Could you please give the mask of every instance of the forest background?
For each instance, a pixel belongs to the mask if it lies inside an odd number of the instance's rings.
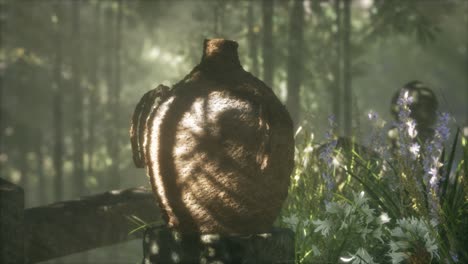
[[[433,89],[440,103],[440,111],[449,112],[461,128],[468,123],[468,0],[419,0],[397,1],[373,0],[290,0],[237,1],[231,0],[153,0],[104,0],[58,1],[0,0],[0,176],[25,188],[27,208],[113,189],[147,185],[146,171],[135,169],[131,159],[128,131],[130,117],[137,102],[144,93],[160,84],[172,85],[183,77],[200,61],[203,39],[221,37],[238,41],[241,62],[245,68],[268,84],[285,104],[295,120],[296,126],[313,133],[317,141],[323,140],[328,125],[327,118],[332,114],[336,116],[338,134],[364,140],[369,129],[367,114],[372,111],[378,113],[381,119],[391,121],[390,102],[394,93],[409,81],[420,80]],[[68,257],[61,261],[85,261],[102,263],[117,251],[122,263],[137,262],[141,259],[140,241],[133,242]]]

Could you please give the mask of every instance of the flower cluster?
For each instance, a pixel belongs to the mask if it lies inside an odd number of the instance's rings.
[[[436,221],[438,217],[439,205],[439,186],[441,182],[447,180],[442,178],[439,172],[440,167],[443,165],[440,161],[444,146],[444,142],[450,137],[449,125],[450,117],[448,113],[439,113],[433,137],[425,144],[423,165],[424,171],[424,175],[423,179],[426,186],[431,208],[431,213]]]
[[[416,121],[410,116],[411,114],[410,106],[414,101],[413,97],[409,95],[409,91],[403,88],[397,101],[397,104],[399,108],[397,126],[399,138],[399,154],[403,157],[409,157],[413,160],[416,160],[419,156],[420,144],[414,141],[418,134],[416,127]]]
[[[461,202],[468,196],[468,185],[464,184],[465,169],[455,155],[442,156],[445,143],[450,136],[449,125],[451,118],[447,113],[439,113],[436,123],[424,133],[417,131],[418,123],[412,118],[411,107],[413,100],[409,91],[403,90],[398,99],[398,119],[396,123],[384,123],[375,112],[369,112],[367,116],[372,123],[372,134],[367,134],[364,149],[352,141],[353,149],[348,153],[346,148],[348,143],[345,139],[337,140],[335,119],[332,115],[328,120],[330,125],[325,137],[327,142],[316,149],[312,141],[301,142],[300,155],[296,162],[298,170],[295,175],[302,175],[301,181],[296,181],[290,191],[290,198],[285,217],[280,218],[283,224],[295,230],[299,243],[296,243],[300,263],[402,263],[430,263],[434,262],[453,263],[468,263],[464,254],[465,237],[462,231],[466,230],[466,214],[461,208],[466,208],[466,202]],[[441,185],[449,174],[448,168],[453,168],[451,180],[445,185]],[[302,159],[314,150],[319,152],[304,163]],[[446,199],[440,199],[440,187],[443,186]],[[463,152],[462,163],[468,159],[468,153]],[[466,146],[466,139],[462,138],[461,145]],[[325,200],[325,211],[320,205]],[[456,225],[447,225],[447,223],[461,223]],[[453,146],[459,141],[455,137]],[[391,144],[386,144],[391,136]],[[446,153],[456,153],[454,149]],[[389,130],[395,133],[390,135]]]
[[[398,112],[398,119],[396,123],[397,136],[394,139],[394,153],[393,158],[399,168],[400,177],[399,181],[406,185],[401,187],[409,192],[411,197],[416,198],[415,202],[422,206],[425,189],[420,179],[418,171],[421,170],[419,164],[421,153],[421,147],[418,136],[417,125],[416,121],[411,116],[411,106],[414,100],[407,89],[402,89],[397,100]]]

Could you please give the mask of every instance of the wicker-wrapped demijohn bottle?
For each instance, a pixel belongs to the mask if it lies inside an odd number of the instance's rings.
[[[284,106],[267,85],[243,69],[238,58],[236,42],[222,39],[205,40],[202,61],[185,78],[171,88],[161,86],[145,94],[138,104],[134,113],[130,132],[135,163],[139,167],[145,167],[157,200],[169,227],[181,232],[218,233],[223,234],[247,234],[269,232],[277,216],[286,197],[294,162],[294,149],[293,126],[290,116]]]

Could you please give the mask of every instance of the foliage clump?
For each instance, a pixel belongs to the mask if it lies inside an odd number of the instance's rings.
[[[385,137],[388,126],[373,113],[368,115],[374,126],[365,147],[354,141],[335,137],[333,117],[329,120],[331,128],[326,134],[327,143],[319,145],[314,142],[314,135],[299,129],[297,135],[296,164],[287,204],[283,211],[282,224],[293,228],[296,232],[296,248],[299,263],[464,263],[468,261],[468,253],[464,247],[468,213],[468,195],[466,183],[468,152],[467,140],[456,131],[449,146],[451,116],[439,112],[433,135],[422,142],[416,127],[416,121],[412,119],[408,105],[414,99],[406,91],[400,93],[398,121],[391,125],[396,132],[395,142],[391,143]]]

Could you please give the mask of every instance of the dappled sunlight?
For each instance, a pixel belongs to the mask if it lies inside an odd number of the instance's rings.
[[[11,199],[0,199],[13,212],[11,224],[22,229],[3,228],[0,245],[17,249],[4,251],[45,261],[68,253],[73,255],[48,262],[73,263],[98,263],[112,261],[154,263],[154,256],[166,258],[169,263],[184,263],[184,251],[178,250],[187,233],[199,232],[219,237],[207,243],[201,235],[188,241],[205,248],[192,262],[211,262],[225,251],[216,243],[224,243],[247,254],[253,250],[264,252],[253,244],[268,245],[264,258],[273,261],[259,261],[255,256],[244,262],[271,263],[288,249],[295,258],[286,261],[301,263],[468,263],[467,238],[462,235],[468,230],[467,201],[468,80],[466,76],[468,8],[466,1],[316,0],[254,0],[250,1],[193,0],[20,1],[0,0],[0,178],[24,190],[18,205],[10,206]],[[156,226],[179,230],[167,233],[171,249],[152,235],[142,238],[142,230]],[[83,251],[99,245],[118,243],[140,236],[148,256],[141,258],[141,242],[87,252]],[[295,239],[272,228],[279,225],[295,232]],[[153,187],[152,191],[125,189],[144,185]],[[267,244],[275,239],[286,241],[288,245]],[[154,216],[155,221],[138,218],[140,214]],[[146,197],[143,206],[131,199]],[[87,195],[112,204],[99,204]],[[242,240],[233,233],[253,239]],[[32,241],[24,251],[18,248]],[[0,206],[2,227],[4,207]],[[0,263],[7,262],[1,253]]]
[[[141,59],[149,63],[156,64],[164,65],[164,68],[169,70],[173,72],[179,72],[182,67],[183,69],[186,65],[186,62],[181,54],[176,54],[173,50],[163,47],[157,45],[153,46],[149,43],[145,42],[144,47],[141,54]]]
[[[204,55],[201,63],[184,79],[154,103],[152,110],[146,111],[144,104],[152,101],[150,93],[146,93],[136,108],[132,124],[131,134],[135,156],[144,159],[153,188],[170,227],[187,232],[245,233],[269,230],[286,194],[292,162],[292,128],[287,113],[270,90],[261,82],[242,70],[237,57],[237,43],[218,39],[206,41]],[[262,188],[267,184],[271,185],[269,189]],[[274,110],[275,116],[271,115]]]
[[[253,111],[250,105],[234,97],[226,97],[225,92],[215,91],[203,99],[197,98],[182,116],[177,128],[175,143],[173,147],[173,158],[177,163],[174,168],[174,173],[172,177],[179,179],[181,198],[196,214],[191,216],[197,218],[206,216],[214,227],[234,217],[239,224],[240,219],[233,216],[240,213],[244,214],[249,212],[245,209],[238,209],[257,200],[253,195],[256,191],[253,187],[250,192],[250,198],[236,195],[234,190],[238,190],[242,186],[256,186],[247,182],[255,180],[255,175],[247,169],[255,166],[255,159],[250,158],[253,164],[249,164],[248,157],[244,158],[242,153],[248,153],[255,149],[256,141],[254,116],[247,118],[253,118],[251,132],[238,129],[245,126],[239,118],[246,119],[245,114]],[[156,184],[164,184],[163,180],[156,179]],[[167,195],[163,189],[162,193],[158,188],[159,195]],[[218,144],[223,141],[226,149]],[[243,136],[239,133],[244,131],[248,133]],[[166,203],[171,204],[169,200],[161,200]],[[159,144],[167,144],[167,139]],[[165,111],[163,106],[160,111]],[[241,112],[243,116],[238,116]],[[238,178],[239,182],[234,178]]]

